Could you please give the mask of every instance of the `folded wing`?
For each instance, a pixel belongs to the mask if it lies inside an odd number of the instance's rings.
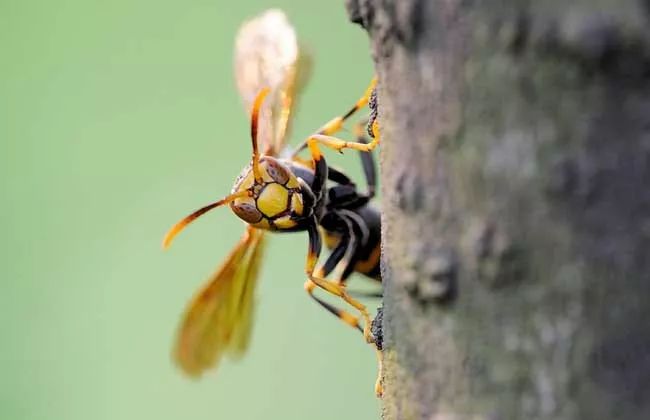
[[[225,261],[208,280],[191,301],[187,308],[178,331],[174,356],[179,366],[190,376],[199,376],[205,370],[215,366],[224,354],[239,356],[243,354],[247,347],[251,331],[255,289],[264,246],[264,232],[249,227],[243,236]]]
[[[306,81],[309,67],[309,58],[299,47],[294,29],[281,10],[272,9],[244,23],[238,33],[235,46],[235,74],[237,86],[247,111],[250,112],[254,100],[259,91],[269,87],[270,93],[260,114],[260,149],[263,154],[277,155],[286,141],[292,114],[299,91]]]

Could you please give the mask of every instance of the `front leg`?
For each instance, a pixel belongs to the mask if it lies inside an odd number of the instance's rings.
[[[321,127],[316,133],[320,135],[330,136],[340,131],[343,127],[344,122],[365,106],[376,97],[376,92],[377,78],[373,77],[368,87],[361,98],[344,114],[341,115],[334,118]],[[294,157],[308,146],[308,140],[306,140],[294,151],[293,155]],[[373,135],[378,132],[374,118],[371,124],[371,128]],[[370,111],[374,113],[376,108],[376,104],[374,104]]]

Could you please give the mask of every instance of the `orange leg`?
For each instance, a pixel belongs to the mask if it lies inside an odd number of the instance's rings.
[[[316,286],[340,298],[359,311],[364,324],[363,327],[363,333],[365,340],[369,343],[374,343],[374,338],[371,333],[371,322],[369,313],[365,305],[350,296],[346,291],[344,285],[325,279],[315,275],[315,269],[321,250],[321,238],[315,223],[308,229],[309,237],[309,248],[305,270],[308,276],[308,279],[305,284],[305,288],[311,296]],[[354,317],[348,314],[340,318],[350,325],[358,324],[358,321],[353,321]]]
[[[358,148],[361,143],[355,142],[346,142],[330,137],[341,130],[344,122],[362,108],[368,105],[371,96],[376,86],[377,80],[375,76],[364,94],[354,105],[350,110],[344,114],[334,118],[321,127],[314,136],[322,136],[326,138],[334,139],[333,146],[336,150],[340,151],[344,148],[352,148],[357,150],[368,151],[372,150],[379,141],[378,137],[379,131],[375,121],[372,125],[372,131],[376,138],[370,143],[368,143],[369,147]],[[294,156],[296,155],[307,147],[310,139],[308,139],[301,144],[294,152]],[[343,147],[340,147],[340,142],[343,142]],[[329,145],[326,142],[322,144]],[[358,146],[352,146],[353,144]]]

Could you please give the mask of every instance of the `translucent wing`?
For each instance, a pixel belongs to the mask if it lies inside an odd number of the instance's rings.
[[[224,262],[192,300],[187,308],[178,332],[174,356],[178,364],[188,375],[199,376],[203,371],[216,365],[224,354],[239,356],[246,350],[251,331],[254,294],[264,243],[264,232],[249,227],[244,235]]]
[[[275,9],[266,12],[244,23],[238,32],[235,48],[235,74],[237,86],[248,113],[258,92],[264,88],[270,88],[270,93],[260,113],[259,141],[261,150],[264,154],[277,155],[282,148],[287,137],[292,112],[301,86],[306,82],[309,65],[308,56],[300,51],[294,29],[282,11]]]

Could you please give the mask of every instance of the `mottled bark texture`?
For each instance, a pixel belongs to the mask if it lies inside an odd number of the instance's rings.
[[[650,1],[631,0],[521,1],[514,0],[347,0],[350,17],[368,30],[379,79],[379,119],[382,136],[381,157],[385,297],[383,326],[387,364],[384,404],[385,419],[650,419]]]

